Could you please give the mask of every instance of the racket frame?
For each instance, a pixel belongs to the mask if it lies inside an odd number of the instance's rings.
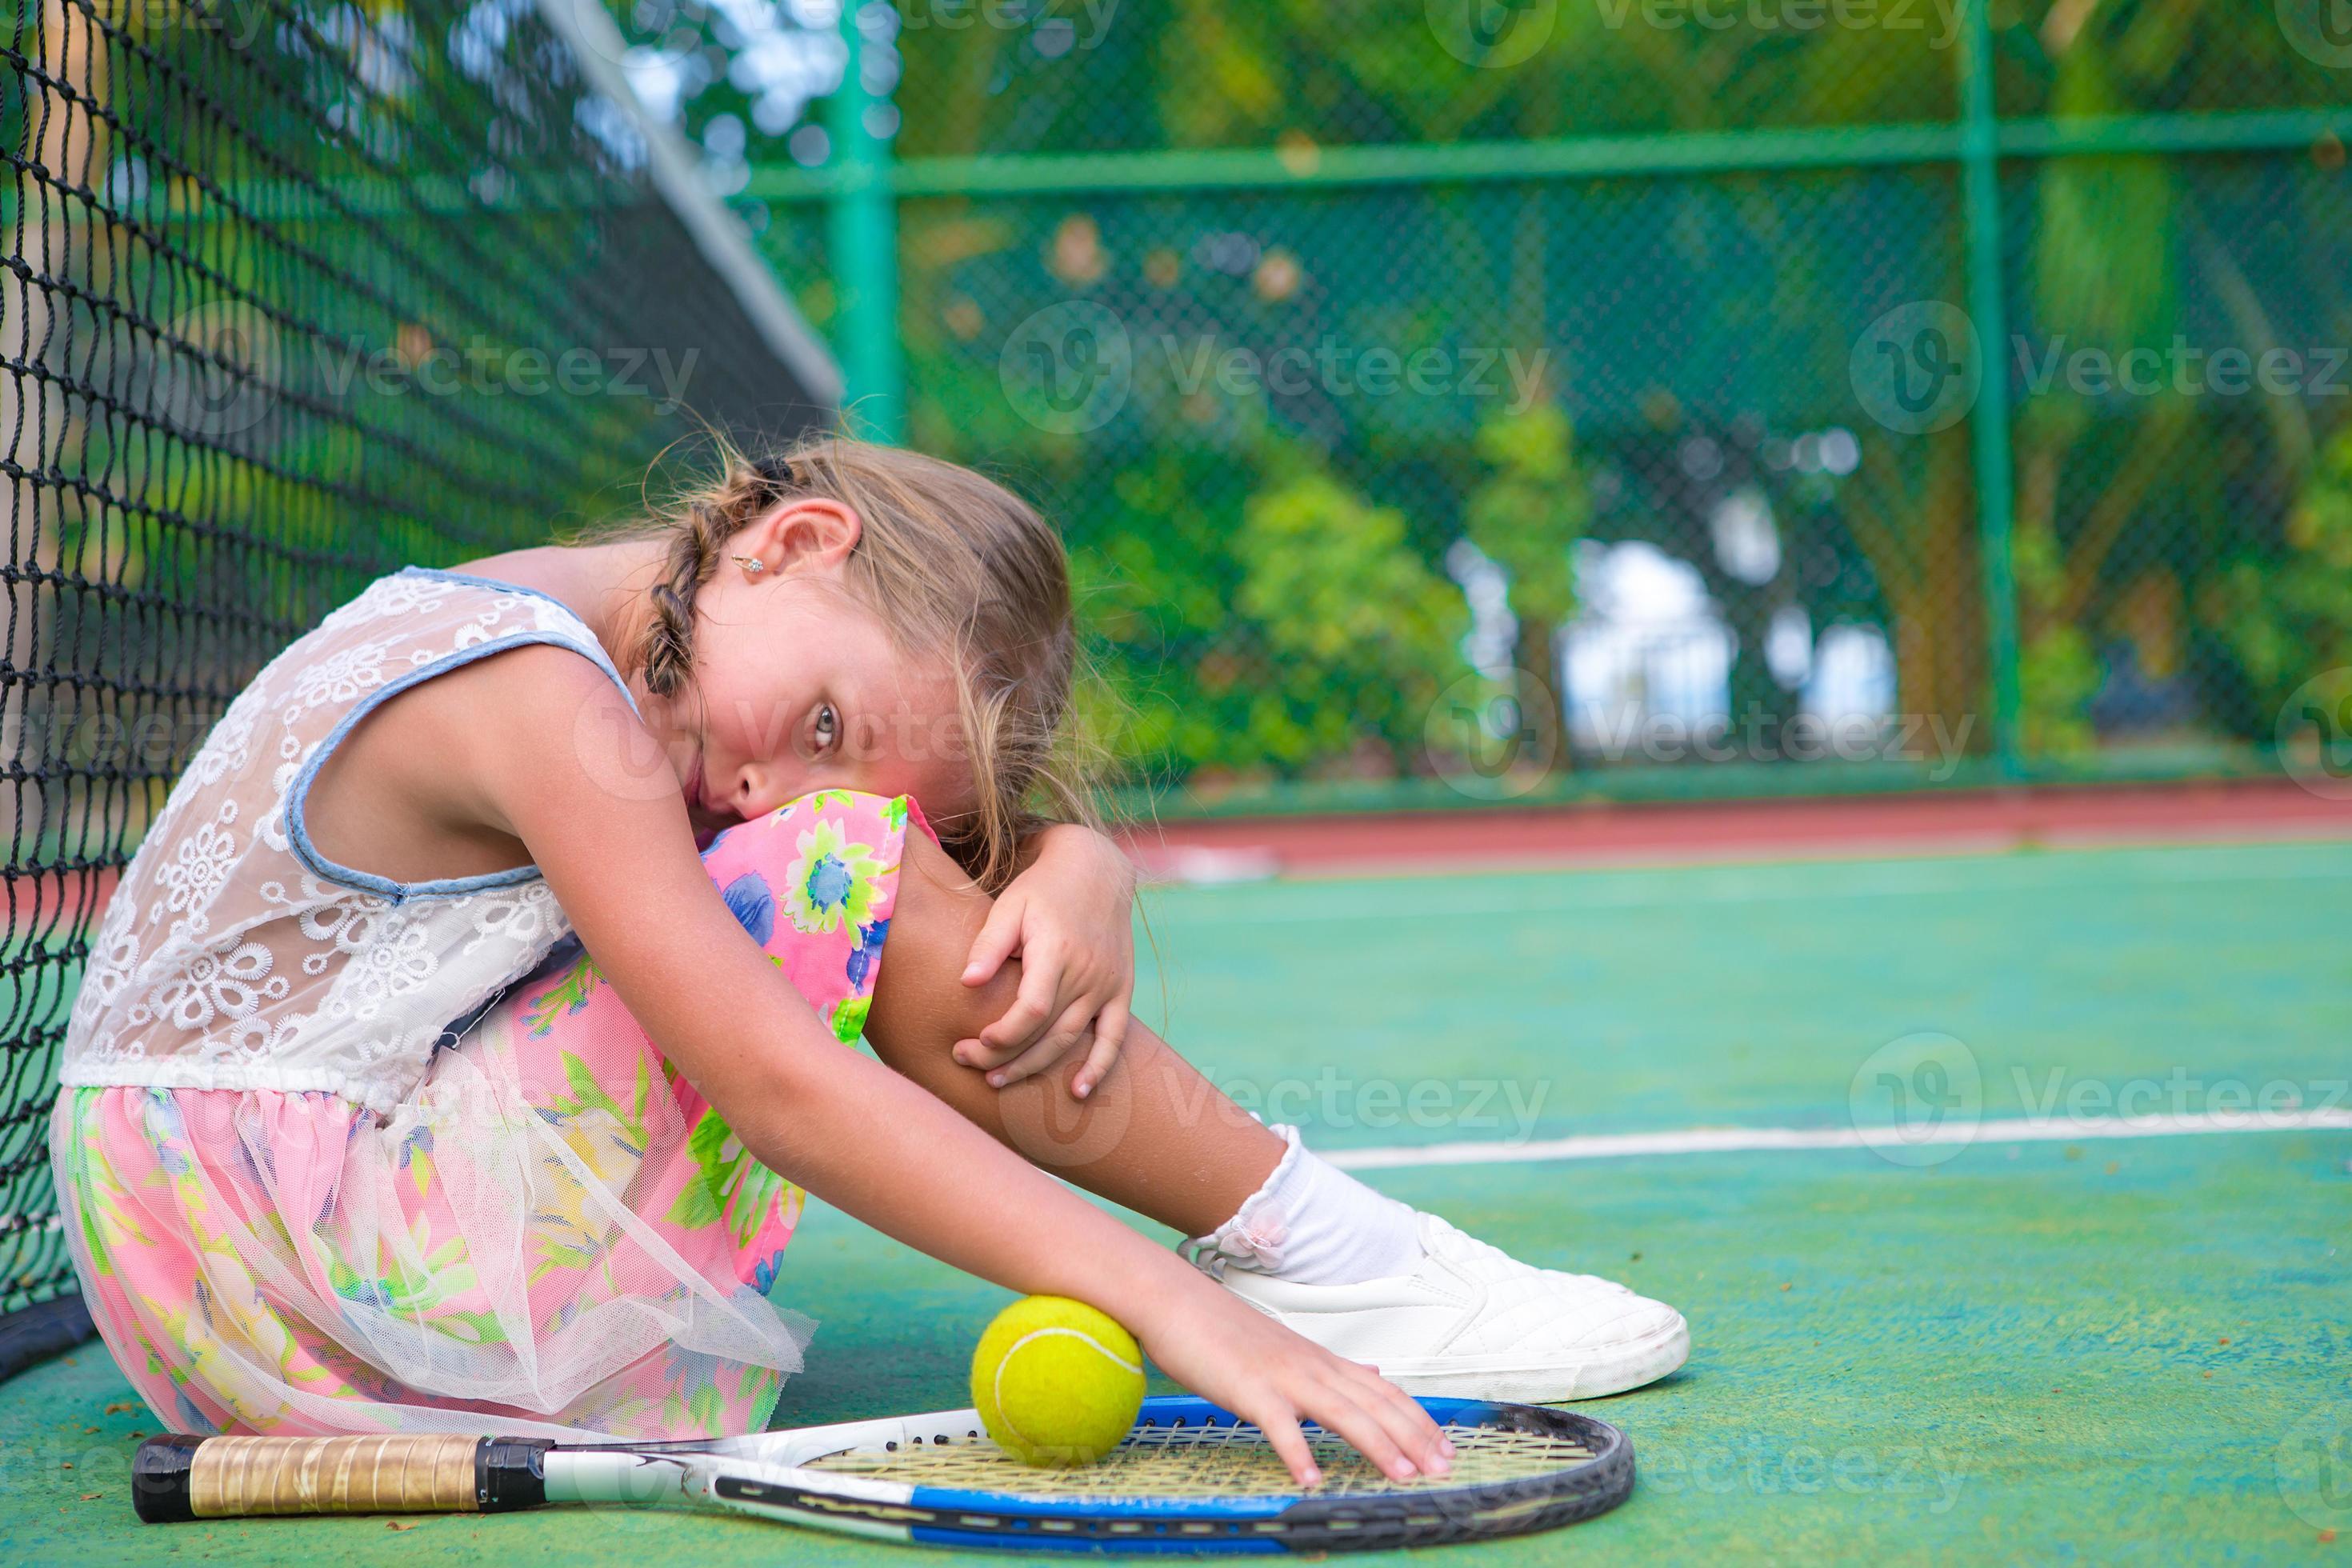
[[[553,1502],[612,1507],[675,1504],[898,1542],[1000,1550],[1217,1553],[1373,1550],[1530,1533],[1592,1517],[1622,1502],[1635,1482],[1632,1444],[1616,1427],[1576,1411],[1433,1397],[1419,1401],[1439,1424],[1521,1432],[1577,1441],[1591,1458],[1532,1476],[1465,1484],[1446,1480],[1382,1492],[1270,1492],[1200,1497],[1059,1496],[935,1486],[815,1467],[815,1461],[852,1450],[987,1442],[972,1409],[888,1417],[718,1440],[628,1445],[560,1446],[538,1439],[481,1438],[475,1452],[474,1510],[495,1512]],[[134,1489],[142,1517],[156,1521],[189,1518],[188,1480],[202,1438],[166,1437],[142,1445]],[[1146,1399],[1138,1428],[1229,1428],[1251,1425],[1207,1401],[1181,1395]]]
[[[1517,1479],[1370,1493],[1278,1492],[1199,1499],[1150,1498],[1117,1501],[926,1486],[810,1468],[813,1461],[851,1449],[970,1439],[981,1426],[975,1411],[945,1411],[719,1440],[604,1449],[551,1448],[541,1458],[548,1500],[610,1505],[676,1500],[746,1516],[893,1541],[969,1548],[1181,1551],[1201,1553],[1363,1550],[1520,1534],[1563,1525],[1606,1511],[1629,1496],[1635,1477],[1632,1444],[1618,1428],[1576,1412],[1434,1397],[1419,1401],[1440,1424],[1500,1427],[1576,1438],[1593,1457],[1574,1468]],[[1207,1401],[1184,1395],[1147,1399],[1139,1424],[1230,1426],[1248,1424]]]

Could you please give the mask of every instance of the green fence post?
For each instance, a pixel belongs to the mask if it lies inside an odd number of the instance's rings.
[[[1971,423],[1992,705],[1992,745],[1998,775],[2013,779],[2021,772],[2019,637],[2013,550],[2013,468],[1999,164],[1999,130],[1989,0],[1964,0],[1968,15],[1960,58],[1969,307],[1982,351],[1982,381]]]
[[[845,404],[855,411],[859,432],[875,440],[895,444],[904,440],[905,405],[898,331],[896,201],[891,180],[889,142],[873,132],[868,112],[884,103],[868,90],[862,73],[864,41],[857,20],[866,5],[849,0],[843,6],[842,32],[847,50],[843,84],[829,100],[827,121],[832,142],[828,236],[837,313],[836,342],[846,388]]]

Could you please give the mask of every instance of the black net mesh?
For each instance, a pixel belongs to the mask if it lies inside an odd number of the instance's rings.
[[[0,280],[0,468],[9,482],[7,646],[0,677],[0,748],[6,755],[6,1044],[0,1068],[0,1310],[40,1300],[70,1283],[43,1152],[57,1046],[97,908],[178,770],[227,702],[278,648],[384,569],[481,555],[627,507],[655,452],[709,424],[750,431],[797,429],[812,410],[649,179],[643,137],[584,86],[575,58],[528,3],[431,0],[387,8],[290,3],[122,7],[48,0],[0,19],[8,260]]]

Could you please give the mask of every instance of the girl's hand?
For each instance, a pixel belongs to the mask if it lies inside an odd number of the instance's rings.
[[[1322,1479],[1299,1426],[1309,1419],[1345,1439],[1384,1474],[1397,1480],[1447,1474],[1454,1447],[1422,1405],[1369,1367],[1335,1356],[1214,1287],[1168,1313],[1166,1324],[1138,1336],[1160,1368],[1193,1392],[1257,1425],[1301,1487],[1315,1488]]]
[[[1132,915],[1134,868],[1116,845],[1084,827],[1063,825],[1044,829],[1034,861],[998,896],[961,978],[967,986],[983,985],[1014,954],[1021,958],[1023,972],[1016,1000],[1003,1016],[954,1048],[960,1063],[986,1070],[989,1083],[1000,1089],[1046,1068],[1091,1036],[1092,1044],[1069,1089],[1082,1100],[1100,1082],[1118,1056],[1128,1026],[1134,980]]]

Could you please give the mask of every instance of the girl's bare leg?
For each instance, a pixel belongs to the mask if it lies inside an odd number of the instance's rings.
[[[1011,1006],[1021,977],[1017,960],[981,987],[967,987],[960,976],[992,902],[928,837],[909,831],[890,931],[865,1034],[882,1060],[1040,1167],[1191,1237],[1216,1231],[1263,1184],[1286,1151],[1282,1139],[1248,1116],[1139,1021],[1129,1027],[1120,1060],[1084,1101],[1071,1098],[1067,1085],[1086,1054],[1076,1049],[1052,1068],[1001,1090],[988,1085],[982,1071],[955,1061],[952,1048]]]
[[[1214,1234],[1261,1188],[1286,1152],[1285,1142],[1244,1114],[1147,1028],[1132,1027],[1121,1058],[1085,1102],[1071,1100],[1066,1087],[1084,1052],[1002,1091],[952,1057],[955,1045],[1000,1016],[1014,998],[1018,975],[1002,973],[984,988],[961,985],[962,965],[992,905],[929,839],[910,831],[866,1034],[886,1063],[1040,1166],[1193,1237]],[[1673,1309],[1580,1275],[1553,1274],[1514,1263],[1445,1226],[1426,1228],[1406,1209],[1415,1257],[1433,1256],[1450,1285],[1485,1279],[1433,1325],[1431,1293],[1381,1268],[1322,1284],[1240,1267],[1224,1275],[1224,1285],[1286,1325],[1329,1347],[1379,1345],[1382,1368],[1407,1388],[1543,1403],[1640,1387],[1676,1369],[1689,1353],[1688,1327]],[[1354,1184],[1328,1170],[1325,1200]]]

